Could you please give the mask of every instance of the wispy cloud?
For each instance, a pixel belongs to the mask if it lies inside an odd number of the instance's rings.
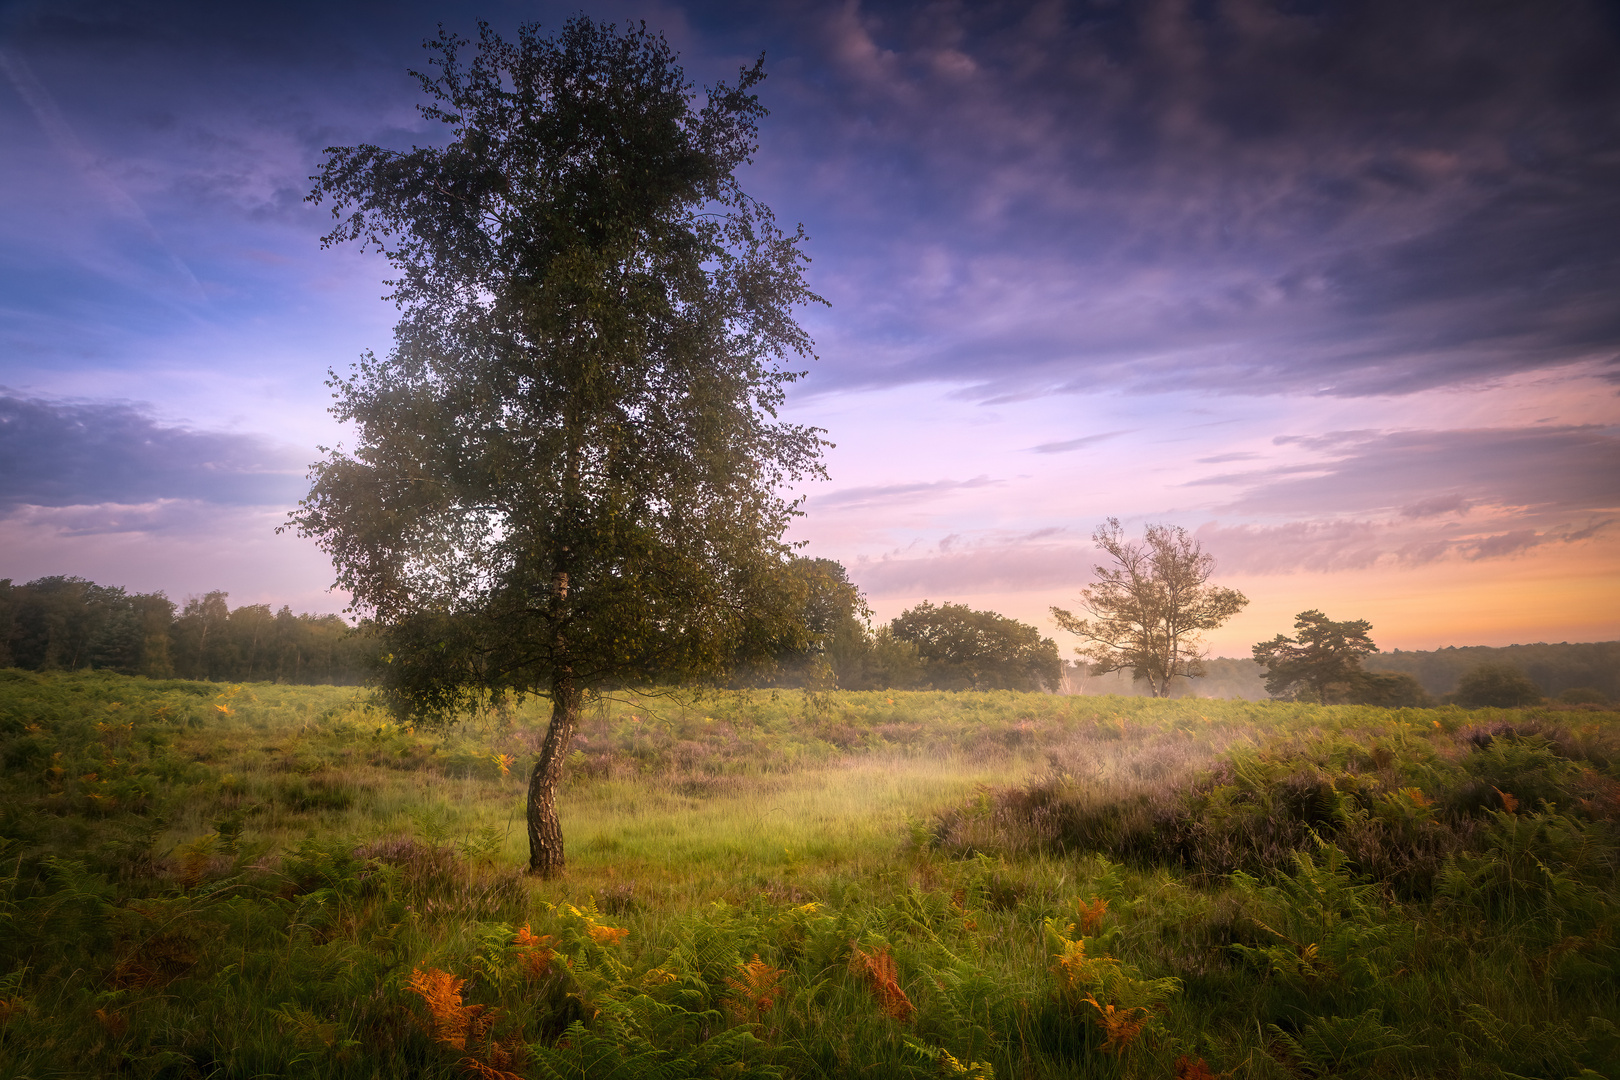
[[[105,169],[83,143],[63,115],[49,91],[42,85],[24,58],[12,50],[0,46],[0,68],[28,107],[55,149],[101,197],[114,216],[133,225],[142,239],[161,254],[162,259],[192,302],[201,302],[206,299],[201,285],[190,268],[163,239],[143,209]]]
[[[851,510],[877,506],[894,507],[927,502],[960,490],[999,486],[1006,481],[992,479],[987,475],[982,475],[966,480],[945,480],[899,484],[855,487],[812,496],[810,502],[817,511]]]
[[[1271,525],[1208,523],[1197,530],[1198,537],[1217,558],[1223,572],[1255,575],[1409,570],[1446,562],[1476,562],[1513,558],[1537,548],[1553,548],[1595,540],[1612,543],[1614,518],[1591,520],[1583,527],[1555,525],[1540,528],[1508,527],[1515,523],[1510,515],[1498,515],[1485,522],[1436,526],[1397,519],[1314,520]]]
[[[1319,461],[1199,478],[1189,486],[1233,486],[1242,490],[1225,508],[1227,512],[1302,515],[1395,511],[1409,517],[1430,517],[1445,513],[1461,513],[1474,503],[1560,514],[1620,508],[1620,435],[1597,425],[1550,426],[1442,431],[1355,432],[1282,439],[1331,454]]]
[[[1032,447],[1033,452],[1045,454],[1063,453],[1093,445],[1119,436],[1132,433],[1128,430],[1117,430],[1060,441],[1044,443]]]

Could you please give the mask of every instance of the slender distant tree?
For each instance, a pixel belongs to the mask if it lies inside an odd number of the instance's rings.
[[[227,591],[213,590],[200,597],[189,597],[172,629],[174,670],[183,678],[206,680],[227,678],[238,671],[238,651],[229,633],[230,615]]]
[[[1238,590],[1209,584],[1216,562],[1184,528],[1148,524],[1142,542],[1127,541],[1118,519],[1110,518],[1094,532],[1092,540],[1113,562],[1093,567],[1095,583],[1081,591],[1081,606],[1088,619],[1056,606],[1050,610],[1059,627],[1083,639],[1076,653],[1089,662],[1092,675],[1130,668],[1135,679],[1147,682],[1153,697],[1167,697],[1175,677],[1191,678],[1203,674],[1202,634],[1223,624],[1249,603]]]
[[[781,536],[795,508],[778,494],[784,484],[821,473],[819,431],[775,418],[796,363],[812,349],[792,310],[817,299],[803,281],[802,233],[783,233],[768,208],[743,193],[735,174],[755,150],[762,62],[697,97],[662,37],[575,17],[551,38],[526,25],[510,43],[485,26],[469,63],[464,41],[441,30],[421,82],[424,117],[444,126],[444,143],[400,152],[369,145],[330,149],[310,198],[331,201],[338,224],[325,242],[359,241],[385,254],[398,271],[392,296],[403,311],[388,358],[366,357],[349,377],[334,377],[336,416],[358,432],[353,454],[335,452],[313,467],[313,487],[291,521],[333,557],[338,581],[374,619],[384,642],[383,691],[412,716],[451,718],[490,696],[545,694],[553,707],[527,794],[531,872],[553,876],[566,864],[554,796],[585,694],[625,682],[723,677],[737,663],[803,640],[802,602]]]
[[[1379,651],[1369,635],[1371,624],[1364,620],[1332,621],[1317,609],[1299,613],[1295,621],[1296,636],[1278,635],[1270,641],[1255,644],[1252,657],[1265,669],[1267,692],[1275,698],[1303,698],[1323,703],[1348,702],[1355,696],[1356,685],[1363,675],[1361,658]]]

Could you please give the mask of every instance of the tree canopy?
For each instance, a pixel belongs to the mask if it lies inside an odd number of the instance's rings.
[[[1059,627],[1083,639],[1076,651],[1099,674],[1130,668],[1135,679],[1147,681],[1154,697],[1167,697],[1174,677],[1192,678],[1202,673],[1201,633],[1220,626],[1249,603],[1240,591],[1210,584],[1215,561],[1183,527],[1147,524],[1142,543],[1127,540],[1118,519],[1110,518],[1092,534],[1093,543],[1113,560],[1111,565],[1093,566],[1094,584],[1082,590],[1081,605],[1089,620],[1056,606],[1050,609]]]
[[[1454,699],[1457,704],[1468,708],[1487,707],[1513,708],[1537,704],[1542,700],[1542,693],[1539,687],[1514,665],[1503,662],[1486,662],[1465,673],[1459,681]]]
[[[333,380],[336,416],[359,432],[353,452],[335,451],[313,467],[313,486],[292,521],[333,556],[338,582],[379,623],[389,652],[382,687],[399,710],[418,717],[450,717],[491,695],[546,693],[554,710],[529,787],[530,870],[549,876],[565,865],[553,796],[584,693],[626,681],[723,677],[737,662],[772,655],[804,635],[793,614],[803,606],[781,535],[796,507],[777,494],[784,484],[821,473],[819,429],[780,422],[775,414],[812,343],[793,318],[794,306],[817,301],[803,280],[802,231],[783,233],[768,208],[744,194],[734,174],[755,149],[762,61],[697,97],[665,41],[640,26],[623,31],[576,16],[551,38],[527,24],[510,43],[484,25],[469,63],[464,40],[442,30],[430,49],[421,114],[445,128],[444,144],[401,151],[368,146],[330,148],[310,198],[331,201],[337,224],[325,242],[357,241],[386,255],[398,271],[392,295],[402,311],[391,352]]]
[[[889,626],[894,640],[913,643],[925,666],[922,676],[938,690],[1055,690],[1061,679],[1061,662],[1055,641],[1041,636],[1037,628],[994,612],[975,610],[961,604],[947,603],[938,606],[926,601],[895,618]]]
[[[1371,624],[1364,620],[1333,621],[1314,608],[1295,617],[1296,637],[1281,635],[1253,646],[1253,657],[1265,670],[1266,689],[1273,698],[1312,701],[1328,704],[1367,704],[1388,707],[1420,707],[1433,703],[1417,678],[1405,672],[1370,672],[1363,669],[1363,659],[1380,651],[1370,637]]]
[[[365,627],[354,627],[337,615],[294,614],[286,605],[274,614],[267,603],[228,609],[226,592],[214,591],[189,599],[181,610],[161,592],[142,594],[69,576],[50,576],[19,585],[0,578],[0,665],[35,670],[101,669],[154,678],[176,677],[203,680],[352,683],[363,680],[376,647]]]
[[[799,557],[792,560],[787,571],[802,599],[796,619],[805,630],[802,640],[786,642],[773,661],[750,681],[815,689],[830,689],[847,685],[839,669],[846,657],[867,648],[869,610],[859,589],[849,580],[844,566],[832,559]]]
[[[1304,696],[1308,699],[1324,703],[1350,700],[1356,683],[1363,675],[1361,663],[1363,657],[1379,651],[1370,637],[1371,624],[1364,620],[1333,621],[1314,608],[1296,615],[1294,637],[1279,634],[1270,641],[1256,644],[1253,648],[1254,660],[1267,670],[1266,685],[1268,693],[1277,698]]]

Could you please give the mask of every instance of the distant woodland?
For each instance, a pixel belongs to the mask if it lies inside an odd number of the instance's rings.
[[[56,576],[19,584],[0,578],[0,667],[46,670],[104,669],[133,675],[229,682],[258,681],[301,684],[358,684],[365,681],[376,642],[363,625],[356,627],[338,615],[305,614],[260,603],[229,608],[227,592],[213,591],[177,604],[162,593],[135,593],[73,577]],[[1454,691],[1461,676],[1484,663],[1508,663],[1529,677],[1548,698],[1575,688],[1591,688],[1620,701],[1620,641],[1610,642],[1451,647],[1437,650],[1381,652],[1365,658],[1367,671],[1410,674],[1437,700]],[[825,619],[834,632],[828,653],[840,689],[880,689],[886,686],[949,689],[970,688],[970,681],[891,636],[891,626],[872,636],[857,626],[853,600]],[[1263,670],[1253,659],[1210,658],[1201,677],[1176,682],[1172,697],[1266,699]],[[1143,695],[1147,690],[1126,671],[1090,676],[1084,665],[1065,660],[1056,688],[1060,693]],[[809,684],[789,662],[771,682],[781,685]],[[965,616],[1000,617],[960,609]]]
[[[1591,688],[1602,692],[1611,700],[1620,699],[1620,641],[1591,643],[1537,643],[1500,647],[1474,646],[1452,647],[1429,651],[1396,650],[1367,656],[1362,666],[1369,672],[1405,673],[1415,677],[1428,693],[1439,699],[1454,692],[1462,675],[1487,663],[1506,663],[1527,675],[1548,698],[1576,688]],[[1212,658],[1204,661],[1206,675],[1176,683],[1172,697],[1235,698],[1260,701],[1267,697],[1262,667],[1249,658]],[[1129,671],[1089,677],[1080,666],[1072,665],[1065,669],[1064,690],[1069,693],[1143,695],[1147,688],[1132,681]]]
[[[252,681],[315,684],[354,684],[364,681],[371,640],[338,615],[294,614],[287,605],[274,612],[266,603],[228,608],[228,594],[217,590],[177,605],[162,593],[135,593],[73,577],[54,576],[18,585],[0,578],[0,666],[44,670],[104,669],[132,675],[233,682]]]

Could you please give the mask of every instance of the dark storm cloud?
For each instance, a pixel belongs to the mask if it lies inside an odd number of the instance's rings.
[[[302,493],[302,467],[287,450],[258,437],[163,426],[132,405],[99,403],[55,403],[0,395],[0,514],[26,506],[64,508],[120,503],[123,508],[93,522],[80,515],[65,526],[78,531],[149,529],[173,520],[175,511],[139,508],[134,505],[173,499],[230,506],[291,505]]]
[[[1242,513],[1305,515],[1396,511],[1408,519],[1467,512],[1474,503],[1555,516],[1620,508],[1620,434],[1598,426],[1549,426],[1512,429],[1338,433],[1294,441],[1338,455],[1327,461],[1205,477],[1192,484],[1234,486],[1242,491],[1225,509]]]
[[[1301,4],[1148,2],[1136,4],[872,5],[806,14],[809,72],[788,71],[795,95],[784,112],[808,128],[768,139],[806,162],[804,190],[818,206],[811,229],[836,249],[823,288],[835,302],[822,349],[838,369],[825,381],[870,384],[947,379],[986,399],[1044,390],[1201,388],[1242,392],[1399,393],[1613,353],[1620,342],[1620,250],[1606,239],[1620,233],[1620,58],[1614,17],[1600,4],[1359,3]]]
[[[697,84],[728,76],[763,49],[768,56],[762,147],[744,181],[788,222],[804,220],[811,234],[811,284],[835,306],[807,314],[821,348],[808,390],[944,381],[980,401],[1113,388],[1353,395],[1411,392],[1580,360],[1604,363],[1620,355],[1620,217],[1620,20],[1599,0],[1560,3],[1373,0],[1288,4],[1248,0],[1107,2],[670,4],[637,0],[592,14],[644,18],[669,35]],[[104,194],[104,213],[16,214],[0,230],[0,289],[13,299],[0,324],[14,352],[70,354],[103,327],[111,338],[137,325],[170,330],[201,305],[239,317],[297,304],[315,270],[274,271],[247,249],[313,261],[325,212],[302,201],[324,146],[367,141],[400,148],[443,136],[415,116],[416,88],[403,69],[423,63],[420,42],[440,19],[466,33],[481,14],[509,33],[520,19],[556,26],[572,4],[231,4],[37,0],[0,14],[0,44],[31,73],[0,84],[0,132],[13,160],[0,168],[10,191],[51,206],[64,184],[52,167],[68,134],[86,147],[80,181]]]

